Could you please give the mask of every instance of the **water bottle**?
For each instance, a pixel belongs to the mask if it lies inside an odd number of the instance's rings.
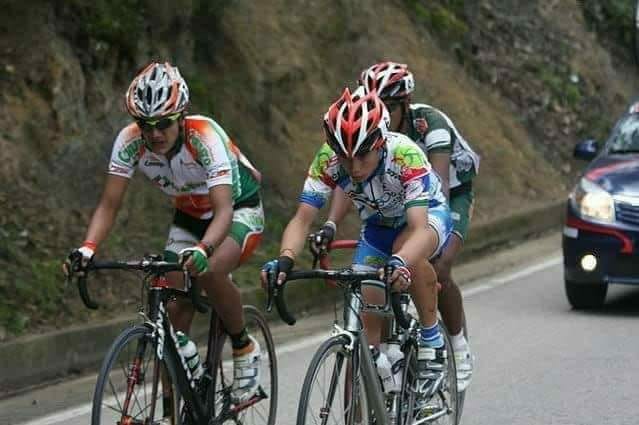
[[[399,341],[395,340],[390,340],[386,345],[385,353],[391,366],[391,370],[393,374],[397,392],[401,389],[404,365],[404,354],[401,350]]]
[[[198,351],[195,343],[188,338],[183,332],[177,330],[176,334],[180,353],[184,358],[193,378],[197,380],[203,375],[203,369],[200,360]]]
[[[391,368],[391,364],[388,359],[385,353],[381,352],[379,349],[375,348],[373,351],[373,356],[378,374],[382,384],[382,388],[385,394],[389,394],[398,390]]]

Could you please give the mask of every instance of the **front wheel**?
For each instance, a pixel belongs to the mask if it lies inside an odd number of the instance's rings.
[[[598,284],[583,284],[575,283],[571,281],[565,280],[565,291],[569,302],[574,309],[592,309],[601,307],[603,304],[606,296],[608,285],[604,283]]]
[[[372,423],[369,414],[366,402],[366,396],[359,372],[357,355],[344,347],[349,343],[344,336],[336,336],[330,338],[321,345],[315,354],[308,368],[301,393],[297,417],[297,425],[326,424],[343,424],[348,425]]]
[[[141,325],[127,329],[117,337],[105,358],[99,374],[94,394],[92,412],[92,425],[109,424],[132,424],[163,423],[177,425],[182,423],[179,417],[180,393],[177,387],[174,367],[156,357],[156,347],[151,328]]]

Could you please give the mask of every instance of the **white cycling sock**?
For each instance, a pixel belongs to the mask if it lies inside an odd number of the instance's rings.
[[[451,344],[454,351],[458,351],[467,347],[467,342],[463,334],[463,330],[456,335],[451,335]]]

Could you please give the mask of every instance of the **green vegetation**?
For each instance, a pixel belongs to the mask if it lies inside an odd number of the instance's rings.
[[[575,108],[579,105],[583,97],[579,87],[578,81],[572,82],[570,72],[566,71],[553,70],[547,67],[542,67],[537,70],[537,77],[550,92],[554,100],[555,100],[564,107]]]
[[[463,0],[457,0],[419,1],[421,0],[405,0],[416,21],[448,44],[458,44],[462,42],[468,28],[463,19]]]
[[[144,18],[147,2],[143,0],[95,0],[89,3],[82,0],[72,0],[58,7],[65,8],[59,12],[74,17],[74,22],[81,23],[75,28],[80,39],[88,40],[93,52],[108,51],[124,55],[130,59],[135,56],[139,40],[143,35],[147,25]]]
[[[581,3],[586,21],[601,37],[622,45],[623,48],[632,49],[634,41],[635,33],[634,23],[635,3],[633,0],[585,0],[579,3]]]

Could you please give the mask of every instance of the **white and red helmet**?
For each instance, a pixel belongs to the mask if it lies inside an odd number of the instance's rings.
[[[390,119],[389,114],[384,104],[375,92],[366,93],[361,86],[352,95],[347,87],[340,98],[330,106],[324,117],[324,127],[327,137],[327,142],[334,152],[341,156],[352,158],[358,155],[362,155],[383,146],[386,140]]]
[[[359,84],[363,86],[367,92],[376,91],[382,100],[400,99],[408,95],[414,91],[414,78],[412,73],[408,70],[407,65],[388,61],[390,62],[382,62],[375,64],[363,71],[360,76]]]
[[[132,81],[126,93],[126,107],[130,115],[137,119],[158,119],[184,111],[189,103],[189,93],[188,86],[177,68],[167,62],[163,63],[152,62],[143,69]]]

